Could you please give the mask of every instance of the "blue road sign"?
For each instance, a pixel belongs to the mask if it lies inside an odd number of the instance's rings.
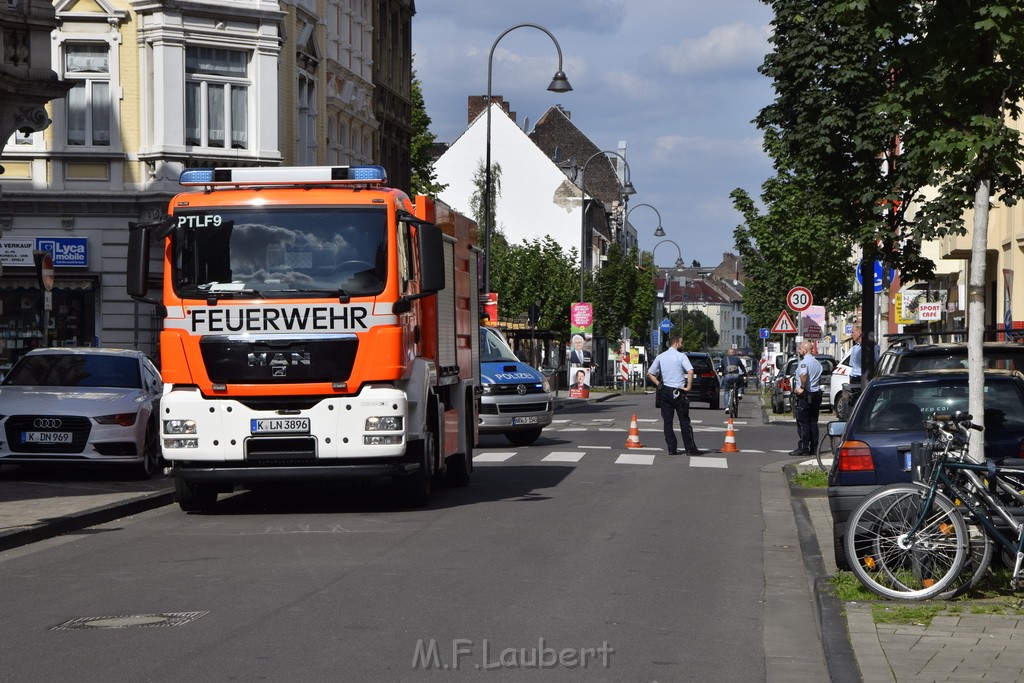
[[[882,292],[883,286],[883,268],[881,263],[877,259],[874,263],[874,291],[876,294]],[[858,263],[856,270],[856,276],[857,282],[863,286],[862,263]]]
[[[762,339],[766,339],[769,337],[770,331],[768,328],[759,328],[759,337]]]
[[[672,325],[670,319],[666,317],[661,321],[660,325],[660,329],[663,333],[667,335],[671,331]]]
[[[660,344],[660,338],[658,329],[654,329],[652,332],[652,344],[656,349]]]

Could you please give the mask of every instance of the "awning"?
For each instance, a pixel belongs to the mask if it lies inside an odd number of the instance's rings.
[[[63,277],[58,273],[55,278],[53,290],[93,290],[97,285],[97,280],[93,278],[71,277]],[[38,280],[34,277],[16,277],[0,276],[0,289],[35,290],[40,290]]]

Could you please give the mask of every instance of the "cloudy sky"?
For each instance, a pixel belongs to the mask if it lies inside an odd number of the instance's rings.
[[[739,186],[757,198],[762,182],[772,174],[770,161],[761,148],[761,134],[750,122],[773,97],[769,81],[756,72],[766,52],[771,11],[758,0],[417,0],[413,28],[414,65],[438,142],[453,142],[465,129],[467,96],[486,94],[488,53],[498,35],[521,22],[539,24],[550,30],[562,48],[565,73],[575,90],[557,95],[546,90],[557,65],[557,53],[549,37],[535,28],[518,28],[498,42],[493,59],[492,92],[508,100],[521,126],[527,116],[532,123],[549,107],[559,103],[571,112],[574,123],[601,149],[614,150],[625,140],[632,181],[637,190],[629,205],[648,203],[657,208],[668,237],[679,244],[688,265],[693,258],[705,265],[717,265],[725,251],[734,251],[732,233],[741,220],[728,195]],[[658,241],[653,235],[658,220],[654,212],[642,207],[630,213],[630,221],[639,231],[641,247],[649,251]],[[674,264],[676,253],[672,245],[662,245],[655,254],[658,265]]]

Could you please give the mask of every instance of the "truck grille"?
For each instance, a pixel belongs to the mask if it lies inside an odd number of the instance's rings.
[[[245,439],[245,460],[251,464],[270,466],[284,464],[292,465],[303,464],[311,464],[316,462],[316,441],[314,437],[260,437]]]
[[[241,383],[250,384],[333,382],[344,382],[350,377],[359,342],[354,336],[310,339],[292,337],[251,339],[219,336],[206,336],[200,342],[201,353],[210,378],[214,383],[229,384]]]

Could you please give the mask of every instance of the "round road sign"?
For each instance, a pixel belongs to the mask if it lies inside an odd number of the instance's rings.
[[[41,283],[45,291],[51,291],[54,285],[54,273],[52,256],[49,252],[45,252],[42,257],[41,269],[40,273]]]
[[[795,311],[800,312],[807,310],[813,303],[813,298],[811,293],[806,287],[798,286],[791,289],[787,295],[787,305]]]

